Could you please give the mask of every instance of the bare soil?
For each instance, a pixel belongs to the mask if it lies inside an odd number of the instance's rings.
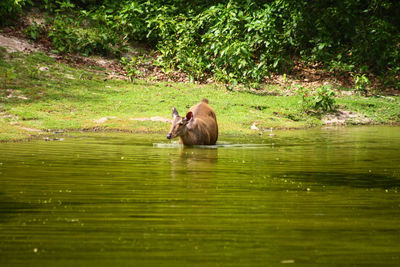
[[[323,123],[326,125],[345,125],[351,123],[351,124],[364,125],[371,124],[371,120],[368,118],[360,114],[344,110],[337,110],[337,111],[333,113],[327,114],[322,118]]]
[[[39,50],[38,46],[31,43],[24,39],[13,36],[8,36],[4,34],[0,33],[0,46],[4,47],[7,51],[8,53],[19,52],[30,52],[39,51]]]

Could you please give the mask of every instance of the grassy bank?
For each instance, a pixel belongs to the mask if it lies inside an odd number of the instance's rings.
[[[122,131],[166,133],[170,123],[148,119],[157,116],[170,119],[172,105],[176,107],[181,114],[185,113],[191,105],[195,104],[204,97],[208,98],[217,115],[221,134],[256,134],[270,128],[302,128],[323,125],[324,114],[316,112],[305,112],[301,104],[301,97],[294,93],[290,96],[261,94],[227,89],[223,86],[214,84],[208,85],[199,85],[184,83],[156,83],[149,81],[141,81],[105,80],[106,76],[104,69],[93,66],[74,66],[61,62],[42,53],[23,54],[19,53],[8,54],[2,49],[0,63],[1,84],[0,99],[0,141],[20,140],[34,136],[46,136],[58,131],[92,130],[118,130]],[[364,123],[396,123],[400,121],[400,97],[368,97],[350,95],[335,98],[339,109],[353,112],[364,118]],[[266,86],[265,90],[277,92],[284,90],[276,85]],[[357,119],[346,120],[346,123],[358,123]],[[254,123],[260,130],[256,131],[250,129]]]

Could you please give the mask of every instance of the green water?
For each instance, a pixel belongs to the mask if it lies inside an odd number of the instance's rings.
[[[211,148],[183,148],[164,139],[165,135],[92,134],[85,136],[64,137],[57,141],[37,141],[0,144],[0,266],[265,266],[285,264],[322,265],[400,265],[400,127],[354,127],[354,128],[320,129],[300,131],[278,131],[273,138],[266,134],[262,137],[248,138],[221,137],[219,145]]]

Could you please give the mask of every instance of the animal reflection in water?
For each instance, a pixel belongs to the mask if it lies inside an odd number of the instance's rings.
[[[209,103],[207,99],[203,99],[200,103],[190,108],[189,112],[183,117],[179,116],[178,112],[174,106],[172,109],[172,115],[173,119],[170,131],[167,136],[167,139],[172,139],[178,137],[181,144],[188,145],[215,145],[218,138],[218,126],[215,113],[208,103]]]
[[[218,148],[207,148],[185,147],[181,147],[177,154],[173,154],[170,156],[171,176],[174,179],[184,173],[192,179],[200,178],[204,176],[209,177],[210,173],[215,170],[217,164],[218,158]]]

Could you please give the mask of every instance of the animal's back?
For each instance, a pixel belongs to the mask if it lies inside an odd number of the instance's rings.
[[[203,117],[210,117],[216,121],[216,115],[214,111],[209,104],[209,103],[208,99],[204,98],[203,99],[199,104],[198,104],[192,107],[191,107],[190,111],[194,112],[193,113],[194,118]]]
[[[207,99],[203,99],[200,103],[194,106],[189,110],[193,112],[193,116],[199,128],[202,128],[202,136],[198,139],[203,139],[201,143],[207,145],[211,145],[215,144],[218,138],[218,126],[216,118],[216,115],[214,111],[208,103],[209,103]]]

